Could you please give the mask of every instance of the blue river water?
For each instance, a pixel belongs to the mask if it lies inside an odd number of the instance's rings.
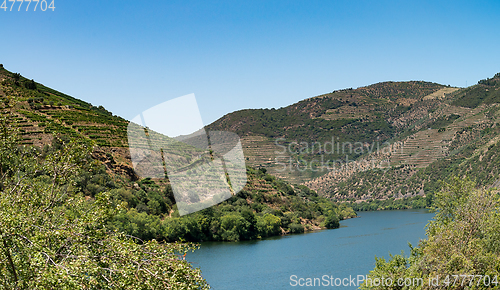
[[[389,258],[389,254],[400,254],[403,249],[408,256],[410,249],[408,243],[417,246],[420,239],[425,239],[425,226],[434,215],[425,210],[400,210],[396,211],[357,212],[359,217],[342,221],[340,229],[326,230],[303,234],[278,237],[255,241],[229,242],[203,242],[200,249],[187,255],[187,260],[202,271],[203,276],[214,290],[230,289],[293,289],[302,288],[299,284],[304,285],[309,278],[319,278],[324,286],[318,286],[318,279],[316,279],[316,287],[304,287],[309,288],[328,288],[357,289],[352,280],[360,275],[366,275],[375,266],[375,256]],[[332,287],[336,281],[331,278],[351,278],[342,282],[349,286]]]

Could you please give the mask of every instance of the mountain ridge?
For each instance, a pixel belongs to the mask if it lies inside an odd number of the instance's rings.
[[[435,171],[447,162],[469,164],[469,170],[477,167],[470,164],[472,156],[458,153],[473,151],[487,143],[494,147],[498,140],[497,122],[500,97],[500,72],[493,77],[479,81],[476,85],[465,88],[459,88],[421,81],[397,82],[383,82],[355,89],[345,89],[307,99],[284,108],[246,110],[230,113],[207,127],[243,133],[240,127],[245,128],[242,141],[248,163],[253,166],[264,167],[277,176],[309,186],[321,194],[337,200],[363,201],[375,199],[379,200],[409,198],[431,194],[439,187],[438,182],[450,176],[448,169],[440,173]],[[355,167],[335,172],[324,171],[320,174],[311,170],[298,170],[301,165],[307,164],[316,169],[324,167],[320,162],[312,163],[320,157],[326,156],[325,152],[308,152],[313,141],[325,144],[324,136],[332,132],[331,124],[337,125],[333,134],[339,144],[360,142],[367,148],[375,142],[384,143],[385,152],[379,151],[372,154],[345,154],[351,161],[340,164],[342,168]],[[277,111],[296,112],[298,108],[311,108],[309,116],[295,114],[293,122],[276,130],[271,123],[283,119]],[[315,119],[331,121],[309,129],[323,131],[323,136],[294,130]],[[493,183],[499,176],[490,165],[484,165],[493,171],[486,180],[477,183],[483,186]],[[289,166],[287,172],[276,170],[285,167],[278,159],[283,157],[294,166]],[[299,148],[302,141],[304,151],[289,149],[290,143]],[[484,171],[472,172],[472,177],[485,177]],[[383,161],[391,167],[377,172]],[[361,164],[375,160],[375,165],[369,168]],[[368,134],[358,129],[364,124],[367,128]],[[369,175],[378,176],[366,184]],[[277,155],[285,146],[287,154]],[[466,174],[466,169],[461,169],[456,174]],[[259,116],[267,126],[260,126]],[[321,108],[326,103],[334,106]],[[428,174],[427,178],[419,177],[424,173]],[[346,131],[350,136],[342,136]],[[332,100],[342,102],[334,104]]]
[[[0,67],[0,125],[21,140],[22,150],[26,146],[36,152],[40,159],[62,149],[73,139],[92,148],[91,155],[85,157],[86,165],[75,176],[74,190],[92,202],[100,192],[108,192],[112,201],[122,209],[110,220],[109,227],[145,240],[154,239],[167,242],[180,241],[221,240],[233,241],[309,231],[324,228],[337,228],[339,219],[357,216],[349,206],[335,203],[304,186],[294,185],[267,174],[265,169],[246,168],[247,183],[243,189],[228,199],[206,209],[180,217],[178,203],[196,206],[196,201],[181,199],[174,195],[167,175],[156,178],[139,178],[131,163],[129,148],[127,143],[128,121],[113,115],[105,109],[65,95]],[[188,175],[195,174],[184,162],[192,160],[183,150],[179,155]],[[130,147],[146,145],[140,137]],[[189,150],[185,145],[180,144],[178,148]],[[201,151],[191,148],[195,155]],[[159,134],[149,130],[148,135]],[[198,191],[193,197],[200,198]],[[154,167],[146,161],[145,166]],[[171,154],[166,149],[162,154]],[[141,132],[141,128],[137,128],[136,133]],[[42,169],[39,174],[44,174]]]
[[[208,130],[233,132],[240,136],[247,165],[257,168],[266,168],[269,173],[292,183],[308,185],[320,194],[336,200],[361,201],[375,199],[397,199],[415,196],[424,196],[433,192],[439,179],[443,179],[447,174],[428,171],[443,167],[446,163],[468,164],[469,168],[475,168],[470,163],[475,156],[485,156],[476,152],[488,144],[488,148],[496,148],[498,137],[496,122],[499,114],[498,105],[500,101],[500,73],[466,88],[457,88],[426,81],[382,82],[354,89],[348,88],[309,98],[279,109],[246,109],[229,113],[204,128]],[[2,99],[2,115],[10,114],[24,139],[24,143],[39,146],[50,144],[53,131],[72,136],[82,136],[94,140],[99,147],[95,154],[110,170],[131,179],[135,178],[127,148],[126,131],[127,121],[110,113],[101,106],[95,106],[53,90],[0,67],[0,95]],[[325,170],[324,162],[321,158],[337,164],[342,171]],[[329,143],[339,146],[347,144],[348,153],[326,149]],[[417,179],[423,172],[428,172],[431,177]],[[480,186],[493,182],[492,177],[486,182],[479,182]],[[381,163],[389,166],[379,173]],[[377,148],[376,152],[370,152],[369,148]],[[372,190],[366,189],[369,183]],[[467,156],[471,152],[476,155]],[[477,161],[482,164],[483,159]]]

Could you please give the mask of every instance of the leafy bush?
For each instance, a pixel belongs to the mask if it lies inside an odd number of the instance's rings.
[[[368,277],[372,279],[391,278],[395,281],[401,278],[420,279],[424,282],[419,289],[435,289],[427,282],[439,275],[442,284],[447,277],[453,282],[453,275],[473,275],[474,281],[470,276],[466,277],[465,284],[460,283],[452,284],[446,289],[485,289],[499,286],[492,283],[494,278],[500,276],[500,211],[500,202],[498,194],[491,190],[483,190],[475,189],[475,184],[467,178],[463,179],[454,177],[448,183],[444,183],[442,190],[436,194],[433,209],[436,213],[434,220],[430,221],[427,227],[427,239],[421,241],[418,248],[411,247],[410,257],[405,258],[403,254],[390,257],[389,261],[377,258],[375,269],[371,271]],[[361,289],[396,289],[391,287],[382,285],[376,286],[365,283]],[[491,277],[487,285],[480,279],[485,276]],[[413,289],[417,287],[398,287],[397,289]],[[475,286],[469,288],[462,286]]]
[[[114,201],[109,193],[103,192],[96,194],[94,198],[88,199],[74,186],[76,174],[86,171],[92,147],[86,140],[63,142],[59,150],[53,151],[49,147],[45,153],[33,147],[19,146],[19,138],[0,120],[0,166],[2,173],[0,177],[0,234],[3,241],[0,245],[0,284],[3,289],[196,289],[209,289],[208,285],[202,277],[199,269],[195,269],[181,256],[196,247],[189,244],[161,244],[154,240],[142,241],[120,232],[110,230],[108,225],[117,216],[123,205]],[[138,234],[154,238],[158,233],[148,231],[157,227],[145,227],[145,223],[158,223],[157,217],[131,212],[125,218],[133,217],[132,221],[125,224],[134,227]]]
[[[289,225],[289,229],[290,233],[296,234],[297,233],[303,233],[304,231],[304,227],[300,224],[293,223]]]

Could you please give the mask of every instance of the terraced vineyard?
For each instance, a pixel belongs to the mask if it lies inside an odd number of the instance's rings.
[[[393,139],[390,146],[381,154],[373,154],[362,157],[353,164],[360,164],[364,161],[369,160],[376,164],[386,163],[384,168],[363,168],[358,165],[351,166],[352,170],[346,170],[339,172],[330,172],[323,176],[304,183],[306,185],[324,195],[332,196],[336,199],[361,201],[374,198],[378,199],[399,198],[430,194],[440,186],[439,180],[444,180],[452,174],[466,174],[476,178],[478,183],[488,187],[498,180],[498,169],[492,164],[498,164],[500,153],[498,149],[500,134],[498,124],[500,105],[496,103],[479,105],[471,108],[455,106],[455,99],[463,97],[463,91],[455,90],[451,93],[441,93],[442,102],[418,122],[417,126],[411,126],[412,130]],[[499,89],[479,83],[474,89],[467,89],[472,91]],[[432,97],[423,97],[423,102],[435,99],[438,94],[434,93]],[[494,79],[500,76],[496,75]]]
[[[341,90],[309,99],[279,110],[246,110],[229,114],[208,127],[223,130],[228,130],[242,134],[247,164],[258,167],[265,167],[271,173],[293,182],[301,182],[322,194],[339,199],[365,200],[372,198],[385,199],[390,197],[399,198],[431,193],[440,178],[446,176],[448,171],[436,172],[432,168],[439,167],[448,162],[467,162],[471,157],[463,153],[493,137],[486,136],[483,131],[495,128],[498,109],[496,97],[500,89],[500,73],[492,78],[480,81],[477,85],[464,89],[455,88],[427,82],[386,82],[356,89]],[[319,150],[308,150],[315,141],[324,144],[333,137],[339,144],[359,142],[365,150],[375,143],[382,144],[383,149],[370,152],[334,154]],[[326,160],[349,159],[334,169],[323,166],[320,161],[324,156]],[[430,170],[432,174],[425,179],[420,175]],[[277,127],[283,120],[287,123]],[[289,144],[295,144],[290,151]]]
[[[397,165],[406,164],[413,167],[419,168],[423,168],[440,158],[445,157],[447,150],[446,144],[443,140],[451,138],[453,132],[449,131],[439,132],[435,129],[427,129],[429,130],[420,131],[406,139],[401,146],[401,150],[394,152],[391,157],[391,165]]]
[[[340,90],[314,97],[280,109],[252,109],[232,112],[206,127],[207,131],[230,131],[240,136],[246,165],[266,169],[270,173],[293,183],[302,183],[316,190],[321,194],[339,199],[363,200],[407,197],[431,193],[440,177],[446,176],[445,164],[478,168],[470,161],[485,155],[476,150],[487,145],[494,149],[499,139],[497,125],[500,97],[500,73],[491,78],[482,80],[476,85],[463,89],[423,81],[385,82],[355,89]],[[53,133],[74,137],[79,136],[94,140],[98,148],[95,154],[110,170],[133,177],[132,163],[128,148],[127,129],[128,122],[104,109],[74,98],[0,68],[0,114],[10,119],[23,137],[23,143],[41,147],[52,142]],[[185,172],[192,172],[207,148],[192,150],[182,146],[174,152],[162,152]],[[481,176],[492,182],[492,174],[477,171],[477,176]],[[163,166],[157,157],[158,176],[164,174]],[[150,146],[145,140],[138,140],[140,146]],[[439,167],[444,172],[436,172]],[[147,170],[155,169],[148,165]],[[430,172],[429,176],[421,176]]]
[[[121,118],[113,115],[101,107],[95,107],[90,104],[66,95],[29,80],[18,74],[14,74],[0,67],[0,95],[3,101],[0,110],[3,115],[9,117],[19,129],[24,139],[23,144],[33,144],[39,146],[49,143],[52,137],[52,133],[55,132],[72,137],[81,136],[92,139],[101,147],[126,147],[126,130],[128,122]]]
[[[132,168],[127,140],[127,128],[128,122],[121,117],[115,116],[101,106],[97,107],[85,102],[67,95],[25,78],[19,74],[10,72],[0,66],[0,115],[8,119],[11,126],[17,129],[24,145],[34,145],[40,148],[52,144],[54,136],[79,137],[93,140],[96,145],[93,156],[105,164],[108,172],[129,180],[138,179]]]

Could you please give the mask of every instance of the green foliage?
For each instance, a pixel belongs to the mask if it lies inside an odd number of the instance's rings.
[[[36,90],[37,88],[37,86],[33,79],[30,81],[28,81],[24,83],[24,87],[31,90]]]
[[[304,233],[304,226],[302,224],[292,223],[289,226],[290,233],[294,234],[299,233]]]
[[[264,168],[258,169],[248,168],[247,173],[251,183],[235,196],[215,206],[181,217],[175,209],[173,194],[169,184],[161,192],[155,181],[150,179],[144,179],[138,182],[139,189],[112,188],[110,192],[114,200],[126,202],[127,208],[115,216],[114,220],[110,222],[110,226],[145,240],[152,239],[171,241],[230,241],[249,240],[268,237],[288,233],[302,233],[305,229],[302,223],[307,220],[318,226],[329,228],[338,228],[338,220],[356,216],[352,208],[347,205],[338,205],[327,199],[319,196],[315,192],[303,185],[293,186],[266,173]],[[263,182],[266,188],[273,188],[276,193],[253,188],[253,183],[262,186]],[[330,217],[328,225],[324,224],[325,216]]]
[[[409,257],[405,257],[403,252],[399,255],[395,255],[389,254],[391,258],[387,261],[383,258],[374,257],[376,261],[374,270],[370,271],[370,273],[367,277],[366,281],[361,285],[360,289],[409,289],[427,289],[421,287],[428,285],[428,281],[424,281],[420,272],[414,269],[413,265],[418,262],[420,255],[419,248],[413,248],[410,243],[411,252]],[[374,286],[377,284],[376,279],[380,279],[377,281],[392,281],[391,286],[385,285]],[[405,282],[409,285],[411,286],[405,286]]]
[[[415,209],[422,208],[426,208],[430,206],[428,201],[432,194],[428,194],[429,198],[426,197],[416,196],[407,198],[397,199],[391,198],[384,200],[378,200],[374,199],[357,203],[348,203],[356,211],[364,211],[387,210]]]
[[[324,223],[325,227],[329,229],[336,228],[340,227],[339,226],[339,219],[337,215],[337,214],[330,210],[327,214]]]
[[[429,125],[427,125],[431,128],[437,129],[448,126],[449,125],[455,120],[459,118],[460,118],[460,116],[455,114],[451,114],[447,116],[441,116],[437,118],[434,122]]]
[[[21,78],[21,74],[19,73],[14,73],[12,76],[13,78],[16,82],[20,80]]]
[[[427,231],[428,240],[423,243],[422,248],[425,263],[432,273],[454,274],[460,272],[477,275],[500,275],[500,270],[500,212],[500,200],[497,192],[490,190],[475,190],[475,184],[467,179],[460,179],[456,177],[443,186],[443,190],[436,195],[435,207],[436,215],[435,220],[429,223]]]
[[[433,209],[436,213],[435,218],[427,226],[427,239],[420,242],[419,248],[411,248],[411,256],[406,258],[402,255],[391,256],[391,260],[378,259],[374,270],[369,273],[369,278],[393,277],[393,282],[400,278],[420,279],[424,282],[420,287],[406,286],[394,288],[380,286],[376,287],[365,284],[361,289],[435,289],[427,282],[439,275],[443,287],[446,276],[453,282],[453,275],[489,275],[491,281],[500,274],[500,199],[497,191],[475,189],[475,183],[466,178],[452,177],[449,183],[444,183],[442,190],[436,193]],[[463,286],[459,283],[449,285],[446,289],[485,289],[498,286],[493,284],[487,285],[476,276],[476,281],[467,276],[466,282]]]
[[[44,152],[32,147],[18,146],[18,137],[2,122],[0,129],[0,283],[2,289],[205,289],[209,288],[198,269],[193,269],[191,265],[183,259],[182,255],[196,247],[188,244],[161,244],[154,240],[140,241],[120,232],[111,230],[108,226],[118,212],[124,209],[124,204],[114,201],[108,192],[100,192],[90,199],[84,197],[75,185],[75,176],[87,167],[92,146],[85,140],[62,142],[57,150],[48,150]]]
[[[262,237],[266,237],[278,235],[282,232],[280,228],[281,224],[281,219],[271,214],[268,213],[263,216],[259,216],[257,219],[257,227],[258,231]]]
[[[498,79],[500,79],[500,73],[497,73],[493,78],[483,79],[479,81],[478,80],[478,84],[489,86],[493,86],[497,85]]]
[[[467,107],[471,108],[475,108],[482,104],[489,104],[496,103],[500,102],[500,92],[498,89],[500,86],[500,78],[498,73],[493,78],[485,79],[479,81],[477,85],[467,88],[460,94],[456,98],[453,104],[459,106]]]

